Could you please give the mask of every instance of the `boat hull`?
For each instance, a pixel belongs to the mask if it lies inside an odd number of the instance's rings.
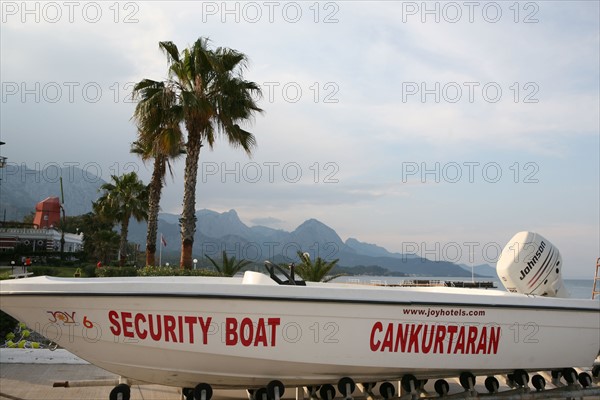
[[[600,303],[588,300],[543,299],[502,293],[497,296],[478,290],[445,291],[409,290],[397,288],[372,288],[354,291],[342,285],[298,287],[229,283],[198,279],[193,287],[189,282],[175,291],[168,284],[177,285],[180,280],[151,285],[142,281],[104,280],[95,285],[82,286],[83,279],[70,281],[70,291],[64,285],[54,291],[49,283],[36,278],[41,285],[32,282],[28,287],[1,283],[1,308],[67,350],[104,369],[132,379],[172,386],[191,387],[203,382],[219,387],[262,387],[275,378],[291,386],[331,383],[346,375],[361,382],[396,379],[407,373],[423,378],[447,377],[465,371],[481,374],[509,372],[515,369],[535,370],[592,365],[600,347]],[[109,291],[101,290],[101,282],[113,285]]]

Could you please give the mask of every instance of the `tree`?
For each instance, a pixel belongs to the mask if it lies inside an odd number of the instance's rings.
[[[141,156],[144,161],[153,160],[153,174],[149,185],[148,208],[148,220],[146,242],[146,265],[155,265],[155,260],[158,226],[158,215],[162,190],[167,169],[172,173],[170,161],[185,153],[182,133],[179,125],[178,112],[173,108],[177,107],[175,93],[165,86],[163,82],[154,82],[154,84],[138,84],[134,89],[134,96],[139,99],[133,118],[138,124],[138,140],[132,144],[132,152]]]
[[[98,260],[102,262],[103,265],[109,265],[111,259],[111,255],[115,253],[120,247],[120,239],[118,234],[111,230],[104,229],[96,231],[88,235],[84,233],[85,251],[92,256],[94,261]]]
[[[139,155],[143,161],[153,160],[153,170],[150,182],[148,186],[148,211],[146,243],[146,265],[155,266],[155,261],[158,226],[158,214],[160,210],[160,201],[163,187],[165,183],[165,179],[167,168],[172,176],[173,175],[170,160],[175,158],[182,154],[184,150],[182,144],[176,146],[177,150],[169,148],[158,149],[161,143],[155,143],[149,142],[149,138],[140,137],[138,141],[133,142],[131,152]],[[170,143],[165,146],[171,146]]]
[[[243,259],[236,262],[236,256],[229,258],[223,249],[222,256],[222,264],[220,265],[216,262],[212,258],[205,254],[205,256],[212,264],[216,269],[221,276],[229,277],[233,277],[245,267],[251,264],[251,262]]]
[[[140,180],[135,172],[132,172],[119,177],[114,175],[111,176],[112,182],[103,184],[100,189],[104,191],[103,195],[93,204],[94,211],[101,216],[110,221],[120,223],[121,229],[119,249],[120,253],[119,265],[124,266],[127,255],[127,245],[128,227],[131,216],[138,221],[146,220],[148,211],[148,193],[147,186]]]
[[[71,216],[61,220],[59,228],[65,232],[72,233],[83,233],[84,252],[88,260],[94,262],[101,261],[106,265],[109,263],[110,255],[116,253],[119,248],[119,236],[116,232],[112,231],[114,224],[101,216],[91,212],[77,216]]]
[[[321,257],[317,257],[313,263],[311,260],[309,254],[298,251],[298,254],[301,264],[295,266],[295,273],[301,277],[306,281],[319,282],[327,282],[344,275],[345,274],[339,274],[328,276],[329,272],[335,267],[339,259],[336,259],[330,262],[324,261]]]
[[[172,41],[159,42],[159,47],[167,57],[168,65],[168,77],[166,81],[160,82],[145,79],[135,85],[134,92],[146,91],[155,96],[169,97],[169,93],[174,93],[175,101],[169,109],[174,119],[183,123],[187,133],[183,204],[183,209],[180,221],[182,242],[180,267],[192,269],[192,250],[196,228],[196,217],[195,213],[197,174],[200,151],[205,144],[212,148],[218,135],[224,136],[233,147],[240,147],[249,155],[256,144],[254,135],[244,129],[239,125],[249,122],[255,114],[262,112],[253,98],[262,95],[259,86],[255,83],[243,79],[243,72],[247,67],[247,57],[242,53],[226,48],[209,49],[207,38],[199,38],[194,44],[181,52]]]
[[[29,225],[33,225],[33,223],[35,216],[35,212],[31,212],[23,217],[23,223]]]
[[[148,188],[148,219],[146,241],[146,265],[155,266],[155,260],[158,226],[158,216],[162,189],[165,183],[165,177],[167,169],[173,176],[170,161],[185,153],[182,133],[177,118],[177,113],[173,111],[175,97],[173,92],[165,89],[163,83],[158,83],[159,91],[151,85],[134,90],[134,95],[140,99],[136,107],[133,117],[138,126],[138,140],[133,143],[131,152],[139,155],[143,161],[153,160],[153,172]]]

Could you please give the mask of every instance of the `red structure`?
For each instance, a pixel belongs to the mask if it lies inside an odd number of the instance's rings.
[[[60,202],[58,197],[49,197],[39,202],[36,206],[36,210],[34,219],[33,224],[38,228],[44,228],[57,227],[60,221],[60,211],[61,207]]]

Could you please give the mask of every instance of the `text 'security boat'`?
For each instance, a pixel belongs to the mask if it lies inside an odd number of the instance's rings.
[[[388,287],[326,283],[304,283],[277,266],[269,264],[270,276],[256,272],[246,272],[242,278],[186,277],[100,278],[63,278],[37,277],[0,282],[0,303],[3,310],[76,355],[104,369],[132,379],[173,386],[196,388],[225,387],[260,388],[277,381],[290,386],[327,385],[348,377],[357,382],[379,382],[398,379],[406,375],[420,379],[456,376],[466,371],[478,375],[559,369],[567,367],[591,367],[600,349],[600,302],[596,300],[569,299],[561,279],[562,261],[558,250],[541,235],[520,231],[505,248],[497,264],[498,275],[508,291],[438,287]]]

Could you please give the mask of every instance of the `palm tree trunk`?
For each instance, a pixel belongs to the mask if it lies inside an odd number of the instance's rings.
[[[165,172],[165,156],[158,154],[154,160],[154,165],[153,172],[149,186],[148,209],[147,234],[146,243],[146,266],[155,266],[155,258],[157,238],[159,205],[163,186],[163,182],[162,178]]]
[[[122,267],[125,265],[127,254],[127,244],[128,228],[130,216],[128,215],[123,218],[121,225],[120,248],[119,266]]]
[[[181,269],[192,269],[192,251],[196,226],[195,203],[195,196],[198,166],[200,150],[202,146],[202,141],[198,130],[188,128],[188,140],[186,146],[186,153],[187,151],[184,173],[184,187],[183,208],[181,222],[181,235],[182,243],[180,265]]]

